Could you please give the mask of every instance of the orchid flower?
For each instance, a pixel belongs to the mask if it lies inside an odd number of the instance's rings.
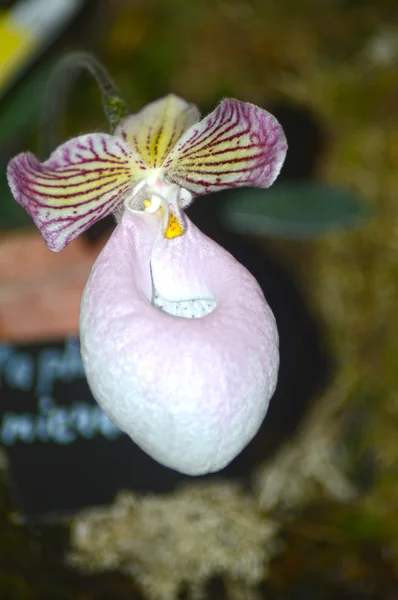
[[[257,433],[276,385],[279,359],[277,330],[274,318],[254,277],[226,251],[199,231],[183,212],[195,196],[237,186],[269,187],[277,177],[288,147],[281,127],[272,115],[255,106],[232,99],[223,100],[211,114],[200,121],[196,107],[171,94],[146,106],[143,110],[122,120],[112,135],[97,133],[76,137],[57,148],[46,162],[40,163],[31,153],[22,153],[9,162],[8,179],[14,197],[32,217],[50,250],[58,251],[101,218],[113,212],[119,223],[94,265],[82,298],[80,320],[81,351],[88,383],[96,400],[116,425],[157,461],[180,472],[196,475],[217,471],[227,465]]]

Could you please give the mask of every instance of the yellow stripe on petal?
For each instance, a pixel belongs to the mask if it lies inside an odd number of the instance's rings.
[[[8,180],[15,199],[21,204],[32,218],[43,236],[49,249],[56,251],[63,249],[67,244],[97,221],[118,209],[140,175],[129,147],[116,137],[104,134],[93,134],[79,137],[71,140],[61,146],[53,153],[48,161],[41,163],[30,153],[20,154],[11,161],[8,167]]]
[[[129,145],[137,159],[141,160],[142,167],[157,168],[161,167],[166,158],[183,134],[194,124],[198,122],[200,114],[195,106],[174,95],[169,95],[161,99],[149,104],[137,114],[128,117],[121,122],[114,134],[120,137]]]

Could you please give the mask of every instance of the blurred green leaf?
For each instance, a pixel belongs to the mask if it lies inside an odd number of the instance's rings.
[[[344,189],[332,187],[316,182],[279,183],[269,189],[243,188],[229,192],[221,213],[221,217],[225,225],[232,230],[241,233],[262,234],[300,238],[313,237],[333,231],[351,227],[359,224],[371,214],[370,208],[353,193]]]
[[[41,117],[42,104],[48,78],[51,71],[51,65],[46,65],[45,67],[37,68],[18,85],[0,104],[0,145],[19,134],[34,128],[38,129],[38,121]]]
[[[0,229],[7,229],[16,227],[33,226],[33,222],[31,218],[19,204],[14,200],[7,182],[6,173],[6,165],[1,163],[0,164]]]
[[[4,144],[9,140],[14,140],[19,135],[24,135],[33,131],[39,131],[39,124],[42,116],[43,100],[47,82],[52,66],[48,64],[43,67],[34,69],[0,104],[0,146]],[[0,163],[0,229],[32,225],[32,220],[22,208],[13,198],[7,182],[6,173],[6,163]]]

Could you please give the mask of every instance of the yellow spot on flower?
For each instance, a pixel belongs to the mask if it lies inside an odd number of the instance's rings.
[[[184,232],[184,228],[183,227],[176,218],[173,214],[170,214],[167,228],[164,234],[164,237],[168,239],[173,239],[173,238],[181,236]]]

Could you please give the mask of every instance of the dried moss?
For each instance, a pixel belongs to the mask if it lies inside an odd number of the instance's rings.
[[[73,552],[70,559],[72,564],[92,571],[119,570],[132,576],[149,600],[174,600],[185,584],[192,598],[202,597],[207,583],[212,577],[223,576],[230,587],[235,582],[242,583],[248,596],[265,577],[268,560],[274,549],[273,539],[276,532],[276,525],[262,515],[252,497],[241,490],[238,486],[226,482],[221,483],[186,486],[173,494],[141,497],[126,492],[119,495],[110,509],[93,509],[75,519],[72,528],[72,538]]]

